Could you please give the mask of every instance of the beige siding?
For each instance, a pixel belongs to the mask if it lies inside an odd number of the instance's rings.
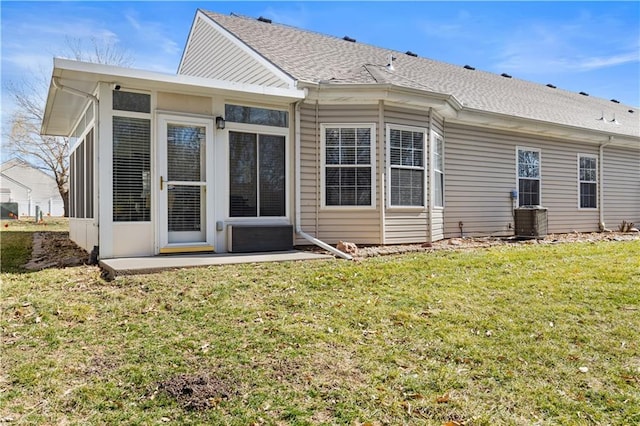
[[[429,241],[429,226],[428,207],[421,210],[409,209],[386,208],[384,220],[384,230],[385,244],[417,243]],[[429,116],[428,110],[409,109],[386,105],[384,109],[384,116],[385,124],[392,124],[422,128],[426,130],[428,136]],[[380,163],[385,167],[379,173],[386,173],[386,143],[380,147],[382,155]],[[385,187],[380,189],[387,195],[388,175],[384,181]],[[427,163],[424,164],[428,183],[429,173]],[[425,192],[425,205],[428,196]]]
[[[159,92],[157,96],[157,107],[159,110],[207,115],[212,115],[212,99],[208,97],[194,96],[171,93]]]
[[[339,106],[319,105],[318,110],[318,119],[316,123],[316,104],[302,104],[301,109],[301,223],[303,231],[330,244],[335,244],[340,240],[354,242],[358,244],[381,244],[379,203],[380,203],[379,185],[376,186],[376,197],[377,209],[358,209],[340,210],[327,208],[323,209],[320,205],[320,193],[321,189],[320,174],[321,160],[319,127],[324,123],[348,123],[367,124],[374,123],[378,126],[378,105],[355,106],[351,105]],[[297,239],[296,244],[308,244],[303,240]],[[376,164],[377,173],[380,174],[380,164]]]
[[[186,48],[179,73],[189,75],[250,84],[255,84],[274,87],[288,87],[288,83],[265,66],[260,61],[238,46],[225,35],[215,29],[211,23],[199,17],[194,24],[189,42]]]
[[[456,124],[447,124],[445,146],[445,237],[460,236],[459,222],[462,222],[464,235],[511,235],[512,231],[509,225],[513,226],[512,201],[509,196],[510,190],[517,188],[516,171],[516,146],[541,149],[541,181],[542,205],[548,209],[548,229],[551,234],[576,231],[596,231],[598,227],[598,212],[594,209],[578,209],[577,154],[597,154],[598,146],[495,131]]]
[[[604,147],[604,194],[604,220],[608,229],[617,230],[623,220],[634,222],[638,227],[640,223],[640,148],[636,150],[608,147]]]
[[[432,241],[436,241],[441,240],[445,238],[444,229],[444,217],[445,213],[444,209],[438,208],[440,209],[435,209],[431,211],[432,219],[432,224],[433,232],[431,237]]]

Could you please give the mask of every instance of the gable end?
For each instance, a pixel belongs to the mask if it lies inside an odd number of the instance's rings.
[[[217,79],[239,83],[281,88],[295,88],[295,82],[292,78],[245,44],[211,18],[199,10],[196,14],[178,70],[178,74]]]

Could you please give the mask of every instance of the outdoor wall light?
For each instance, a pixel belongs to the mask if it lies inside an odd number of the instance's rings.
[[[226,123],[224,118],[220,116],[217,116],[215,120],[216,124],[216,128],[221,130],[225,128],[225,125]]]

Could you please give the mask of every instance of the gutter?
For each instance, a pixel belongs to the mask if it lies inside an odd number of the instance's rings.
[[[301,142],[301,134],[300,105],[302,100],[295,103],[295,182],[295,232],[301,237],[315,245],[316,245],[346,260],[353,260],[352,256],[339,250],[336,248],[304,232],[301,227],[301,184],[300,180],[301,174],[301,154],[300,150]]]
[[[604,220],[604,148],[614,142],[614,137],[610,135],[608,141],[600,144],[599,147],[599,178],[598,176],[599,183],[598,187],[599,192],[598,196],[599,198],[598,202],[599,206],[599,228],[601,232],[607,231],[606,226]]]
[[[78,96],[83,97],[87,99],[93,100],[95,103],[99,103],[98,98],[92,94],[81,91],[72,87],[64,86],[58,82],[58,77],[52,77],[52,85],[56,88],[62,91]]]

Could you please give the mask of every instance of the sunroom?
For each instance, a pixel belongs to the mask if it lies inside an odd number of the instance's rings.
[[[233,230],[252,228],[252,243],[243,247],[239,238],[237,250],[261,250],[293,245],[294,172],[291,116],[294,103],[304,97],[304,92],[293,88],[274,88],[180,75],[172,75],[55,58],[42,129],[43,134],[70,138],[70,238],[87,251],[97,250],[101,259],[188,252],[226,252],[233,249]]]

